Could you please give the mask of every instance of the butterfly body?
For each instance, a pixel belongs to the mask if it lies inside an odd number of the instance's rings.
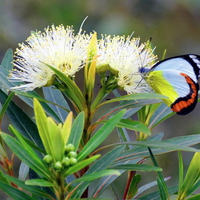
[[[175,112],[180,115],[185,115],[192,111],[195,107],[198,99],[198,92],[199,88],[198,79],[200,67],[200,56],[192,54],[186,55],[169,58],[157,63],[149,70],[145,69],[143,67],[139,69],[140,72],[144,77],[146,81],[155,92],[159,94],[162,94],[168,97],[168,99],[163,99],[164,103],[165,103]]]

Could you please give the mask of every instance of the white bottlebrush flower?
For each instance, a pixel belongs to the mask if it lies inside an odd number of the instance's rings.
[[[98,55],[97,72],[102,72],[108,69],[114,74],[115,74],[118,80],[118,84],[120,88],[123,88],[129,95],[130,93],[143,92],[150,87],[142,79],[139,69],[143,67],[151,68],[154,63],[155,65],[156,56],[154,56],[153,51],[147,44],[140,44],[140,38],[134,38],[122,36],[102,36],[102,38],[99,42],[98,47]]]
[[[51,84],[53,77],[53,72],[44,64],[47,64],[61,71],[68,76],[72,76],[84,66],[87,55],[87,50],[88,46],[91,36],[79,32],[76,36],[72,27],[68,27],[66,28],[62,25],[55,27],[53,24],[51,27],[46,29],[43,33],[39,32],[32,33],[28,38],[25,43],[19,44],[19,48],[15,52],[13,64],[15,69],[11,73],[9,79],[13,82],[19,82],[23,81],[28,83],[20,86],[14,87],[10,89],[17,89],[25,91],[33,90],[33,89],[38,87],[47,86]]]

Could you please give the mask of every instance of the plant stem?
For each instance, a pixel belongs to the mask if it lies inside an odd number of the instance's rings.
[[[134,171],[129,171],[128,174],[128,179],[126,185],[124,194],[123,199],[130,199],[128,197],[128,193],[129,189],[132,179],[134,176],[136,172]]]
[[[103,85],[100,89],[100,90],[97,95],[91,106],[91,110],[95,109],[100,102],[106,97],[108,93],[107,94],[106,89]]]

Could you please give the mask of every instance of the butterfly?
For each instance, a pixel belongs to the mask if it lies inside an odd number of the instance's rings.
[[[173,57],[163,60],[157,63],[150,69],[143,67],[140,68],[139,71],[145,80],[156,93],[164,95],[168,97],[168,99],[163,99],[163,102],[167,104],[171,109],[173,111],[180,115],[185,115],[191,112],[195,107],[197,103],[199,86],[198,82],[198,78],[200,74],[200,56],[193,54],[184,55]]]

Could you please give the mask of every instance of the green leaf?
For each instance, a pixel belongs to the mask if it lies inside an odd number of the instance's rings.
[[[160,194],[162,200],[166,200],[169,199],[169,194],[164,178],[161,172],[159,171],[157,171],[158,176],[157,179],[158,186]],[[155,167],[158,167],[158,165],[154,156],[150,148],[148,148],[150,155],[152,161]]]
[[[27,191],[32,193],[32,195],[34,195],[46,198],[46,199],[50,199],[54,200],[54,198],[47,193],[40,189],[39,187],[26,185],[23,181],[19,180],[18,179],[8,175],[5,175],[5,177],[9,179],[9,180],[17,185],[17,186],[22,188]]]
[[[118,146],[110,151],[102,157],[95,162],[88,170],[83,176],[90,174],[95,172],[104,170],[108,168],[108,166],[110,166],[120,154],[124,148],[123,146]],[[81,197],[82,193],[83,193],[90,183],[89,181],[83,183],[78,187],[78,191],[75,195],[74,193],[74,197],[78,198]],[[99,192],[98,190],[99,188],[103,190],[108,186],[109,184],[107,186],[105,185],[104,184],[104,188],[102,188],[102,184],[101,181],[96,185],[96,187],[92,196],[96,195],[95,194],[95,192]],[[104,181],[104,178],[106,179],[108,177],[103,177],[101,180],[102,180],[103,178],[103,183],[106,184],[108,182]],[[110,176],[113,177],[114,177],[114,179],[118,178],[115,176]]]
[[[0,182],[0,188],[11,197],[14,199],[19,200],[34,200],[34,199],[25,193],[16,188],[15,188],[10,185],[8,185],[2,182]]]
[[[41,96],[34,91],[22,92],[18,90],[13,90],[14,93],[18,94],[18,97],[28,105],[31,107],[33,107],[33,105],[32,98],[36,98],[41,99],[39,100],[43,102],[41,103],[47,113],[56,120],[56,121],[61,122],[57,115],[55,113],[45,102],[49,102],[48,101],[40,97]],[[3,95],[7,94],[7,90],[10,90],[11,87],[13,87],[17,86],[21,84],[26,84],[22,82],[20,83],[16,82],[12,82],[8,80],[9,71],[6,69],[2,67],[1,66],[0,75],[0,82],[3,88],[5,88],[4,91],[5,94]],[[3,94],[0,94],[0,102],[4,103],[5,100],[4,99],[5,97],[2,98],[1,95]],[[0,92],[3,93],[3,91]]]
[[[152,129],[159,124],[175,114],[175,112],[171,112],[173,111],[165,104],[164,103],[160,104],[160,105],[153,114],[150,120],[149,126],[147,126],[151,129]]]
[[[125,128],[136,131],[142,132],[148,135],[151,135],[151,133],[147,126],[142,123],[138,121],[135,121],[127,119],[121,119],[119,123],[116,125],[119,127]]]
[[[85,96],[87,96],[87,101],[88,105],[91,105],[91,103],[94,91],[95,77],[96,73],[96,69],[97,53],[97,34],[98,33],[94,32],[91,38],[90,42],[88,46],[88,56],[87,54],[88,59],[85,67],[84,68],[84,73],[85,89],[84,87],[85,92]]]
[[[162,168],[158,167],[150,166],[151,165],[139,164],[122,164],[120,165],[121,164],[113,166],[112,166],[109,168],[114,169],[122,170],[133,171],[162,171]]]
[[[129,187],[127,197],[125,198],[130,199],[132,199],[137,192],[138,190],[138,185],[141,180],[141,175],[140,174],[136,174],[132,179]]]
[[[181,188],[183,184],[183,179],[184,173],[183,175],[184,171],[184,165],[182,155],[180,151],[178,151],[178,155],[179,167],[179,171],[178,169],[179,173],[179,191],[181,191]]]
[[[34,151],[34,150],[27,145],[23,144],[23,145],[18,142],[17,140],[6,134],[1,132],[1,135],[4,140],[9,147],[17,157],[18,157],[31,168],[37,173],[47,178],[48,179],[50,179],[50,174],[49,176],[48,168],[44,165],[40,159]]]
[[[42,87],[45,99],[49,101],[55,103],[53,104],[49,103],[49,105],[52,109],[55,112],[62,122],[64,122],[67,116],[68,112],[66,110],[62,109],[65,108],[68,110],[71,110],[68,104],[60,90],[50,87]],[[61,105],[63,108],[60,107]],[[60,105],[60,106],[56,106],[59,105]]]
[[[109,151],[109,152],[94,163],[83,176],[85,176],[88,174],[90,174],[98,171],[102,171],[108,168],[117,158],[120,154],[124,148],[123,146],[119,146],[115,148]],[[108,183],[104,180],[108,178],[107,177],[103,177],[96,185],[96,187],[94,191],[92,196],[97,195],[94,193],[98,192],[99,193],[107,188],[109,184],[107,185],[104,184]],[[81,197],[82,193],[83,193],[90,183],[90,181],[86,181],[88,182],[85,182],[81,185],[78,188],[79,191],[78,192],[76,195],[76,197]],[[118,177],[116,176],[110,176],[115,179]],[[102,182],[103,182],[104,186],[103,184],[104,187],[102,187]],[[102,179],[103,181],[101,181]]]
[[[80,170],[87,166],[93,162],[98,158],[100,157],[100,155],[96,155],[94,156],[93,156],[89,158],[79,162],[75,165],[71,167],[65,172],[65,176],[69,176],[69,175],[79,171]]]
[[[77,182],[88,181],[92,181],[96,179],[100,178],[104,176],[111,176],[115,175],[118,176],[121,174],[116,170],[111,170],[107,169],[109,170],[100,171],[92,173],[93,174],[88,174],[80,178],[79,178],[72,182]]]
[[[144,99],[140,100],[140,99],[138,100],[134,100],[126,101],[122,103],[118,104],[120,105],[115,106],[110,109],[109,110],[109,111],[105,114],[109,116],[114,114],[115,113],[116,113],[123,109],[137,108],[136,112],[137,111],[139,110],[138,107],[141,108],[143,106],[151,104],[161,103],[161,100],[153,99]],[[99,105],[98,107],[100,107]]]
[[[28,145],[33,148],[39,152],[44,153],[45,155],[46,152],[45,151],[43,146],[42,145],[42,143],[40,143],[42,147],[43,147],[43,149],[41,149],[41,148],[37,146],[38,145],[34,143],[25,137],[20,133],[22,138],[24,139],[22,140],[25,140]],[[9,125],[8,130],[14,135],[16,135],[16,132],[18,132],[17,129],[16,129],[11,125]]]
[[[200,189],[200,180],[198,180],[191,188],[188,192],[189,194],[193,194],[193,192],[197,190],[199,187]]]
[[[26,180],[27,177],[29,172],[29,168],[26,164],[22,162],[20,165],[19,172],[19,180],[23,180],[22,181]]]
[[[6,52],[4,57],[1,63],[2,66],[9,71],[10,70],[11,70],[13,66],[12,63],[13,57],[13,53],[12,49],[8,49],[7,52]]]
[[[140,195],[144,192],[148,190],[157,185],[157,181],[153,181],[151,182],[141,186],[142,187],[138,188],[138,192],[137,193],[134,197],[136,197]],[[172,178],[170,177],[164,178],[165,181],[167,181]],[[171,194],[173,193],[170,193],[170,189],[168,189],[169,193]],[[173,192],[175,192],[178,190],[176,189],[177,190]]]
[[[47,187],[55,187],[56,185],[48,181],[41,179],[33,179],[25,181],[25,184],[30,185],[36,186]]]
[[[5,54],[0,66],[0,84],[1,82],[0,86],[2,87],[0,87],[5,94],[8,94],[8,92],[5,82],[9,81],[7,79],[9,72],[12,68],[12,66],[13,54],[12,49],[8,49],[6,53]],[[1,77],[1,73],[3,76],[4,73],[4,76],[5,77]],[[4,72],[5,72],[6,72],[5,75]]]
[[[65,121],[62,126],[61,133],[63,139],[64,145],[66,145],[70,135],[72,126],[73,115],[72,111],[70,112],[69,113],[66,119],[65,120]]]
[[[82,113],[79,113],[75,120],[74,120],[71,131],[69,138],[67,143],[69,144],[70,143],[74,145],[75,149],[75,151],[77,151],[82,137],[84,126],[84,112],[80,112]]]
[[[37,128],[35,124],[26,113],[13,102],[11,101],[8,106],[6,112],[7,115],[12,124],[18,131],[35,144],[41,148],[43,148],[40,137],[39,136]],[[8,98],[7,95],[0,90],[0,102],[4,104]]]
[[[139,198],[141,200],[161,200],[160,195],[161,194],[157,191],[152,193],[151,193]],[[177,192],[178,187],[177,186],[173,186],[173,187],[168,188],[169,194],[171,195],[175,193],[176,192]]]
[[[85,107],[86,103],[82,93],[76,84],[68,77],[60,71],[53,67],[49,65],[44,63],[47,66],[59,77],[59,79],[63,81],[67,86],[66,88],[65,86],[65,91],[67,94],[67,95],[72,102],[72,103],[76,105],[76,107],[79,111],[83,111]]]
[[[176,145],[168,143],[169,142],[162,141],[158,142],[160,141],[153,142],[149,141],[134,141],[136,142],[131,142],[131,144],[139,146],[148,147],[154,148],[167,149],[174,151],[176,150],[187,151],[195,152],[200,151],[194,148],[180,145],[176,144],[178,145]]]
[[[200,153],[196,152],[198,153],[195,153],[191,161],[189,166],[184,180],[182,185],[181,189],[178,194],[179,198],[185,198],[190,195],[191,187],[192,189],[195,184],[200,178],[200,168],[199,163],[200,157]]]
[[[35,100],[34,98],[34,111],[37,125],[40,136],[44,146],[47,153],[48,154],[52,156],[54,162],[59,161],[61,161],[64,153],[64,140],[61,133],[62,124],[58,125],[54,122],[52,118],[48,117],[48,119],[42,107],[36,98]]]
[[[47,129],[48,128],[49,141],[48,142],[50,146],[50,151],[46,152],[52,156],[54,161],[61,161],[63,157],[64,153],[64,146],[65,146],[63,137],[61,131],[62,125],[60,124],[57,125],[53,120],[52,118],[47,118],[48,125]]]
[[[168,200],[169,199],[169,195],[165,184],[159,177],[155,178],[157,179],[158,189],[159,187],[160,199],[163,200]]]
[[[40,137],[47,153],[48,154],[52,156],[54,159],[54,153],[52,148],[52,144],[51,143],[53,142],[50,137],[48,129],[48,124],[47,117],[42,107],[39,102],[35,99],[34,100],[34,110],[36,122]]]
[[[127,142],[123,143],[124,145],[126,144],[139,145],[148,147],[154,147],[158,149],[152,149],[153,154],[156,155],[165,153],[181,149],[184,151],[197,151],[196,149],[188,147],[189,146],[194,145],[200,143],[200,135],[191,135],[187,136],[184,136],[176,137],[162,141],[164,143],[156,141],[152,142],[148,141],[137,142],[131,142],[133,143]],[[120,158],[118,158],[118,161],[123,162],[132,159],[148,157],[149,155],[147,148],[142,147],[138,147],[127,151],[121,154]],[[163,143],[163,147],[162,145]],[[165,145],[166,143],[166,147]]]
[[[125,95],[112,99],[101,104],[102,105],[115,102],[122,101],[138,100],[141,99],[164,99],[169,98],[163,95],[152,93],[134,93],[136,94]]]
[[[188,200],[199,200],[200,198],[200,194],[197,194],[189,198],[186,199]]]
[[[11,93],[8,97],[4,104],[3,104],[2,108],[0,112],[0,121],[2,121],[4,115],[11,101],[13,96],[14,96],[14,93]]]
[[[4,174],[0,169],[0,182],[4,183],[8,185],[11,185],[9,181],[4,175]]]
[[[87,156],[97,147],[105,140],[115,127],[119,121],[120,121],[123,116],[125,112],[125,110],[122,110],[106,122],[91,138],[88,142],[83,148],[81,152],[79,153],[77,158],[78,158],[79,161],[83,159]]]
[[[19,90],[11,90],[15,93],[25,102],[31,107],[33,107],[33,103],[32,99],[34,99],[34,98],[40,101],[42,106],[47,114],[52,117],[55,121],[60,122],[62,122],[55,112],[52,109],[47,103],[51,104],[55,104],[54,103],[43,98],[38,94],[34,91],[31,91],[23,92]],[[58,104],[58,105],[56,103],[56,106],[58,106],[62,108],[62,109],[67,110],[67,109],[63,107]],[[28,97],[29,98],[24,98],[24,97]]]

